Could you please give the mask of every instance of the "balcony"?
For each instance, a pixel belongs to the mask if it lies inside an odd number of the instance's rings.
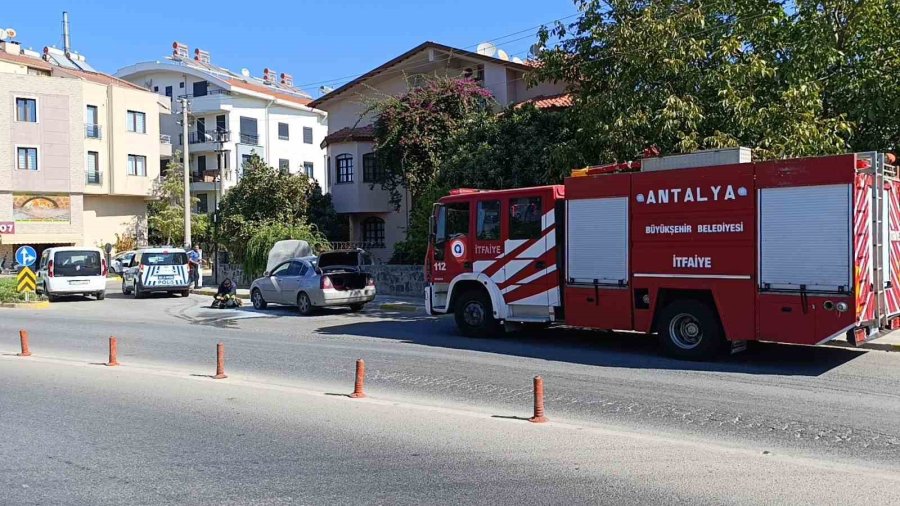
[[[240,133],[240,143],[242,144],[255,145],[259,145],[259,136],[254,134],[248,134]]]
[[[206,94],[197,96],[196,97],[192,94],[182,94],[177,96],[178,99],[188,99],[201,98],[206,96],[225,95],[232,95],[232,92],[230,90],[220,89],[208,89]]]
[[[85,138],[92,139],[101,139],[101,132],[102,134],[101,126],[96,124],[86,123],[85,126]]]
[[[85,182],[89,185],[102,185],[103,181],[103,177],[102,171],[96,170],[88,170],[85,174],[86,178]]]
[[[190,109],[193,113],[198,114],[217,112],[223,112],[230,108],[233,99],[231,91],[218,89],[209,89],[206,95],[195,96],[191,94],[178,95],[177,99],[186,99],[190,100]]]
[[[172,151],[171,136],[162,134],[160,136],[160,156],[166,158],[170,158],[172,155]]]

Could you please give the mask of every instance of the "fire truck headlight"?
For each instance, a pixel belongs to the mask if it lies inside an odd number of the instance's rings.
[[[836,310],[839,312],[846,312],[849,308],[848,304],[845,302],[838,302],[835,306]]]

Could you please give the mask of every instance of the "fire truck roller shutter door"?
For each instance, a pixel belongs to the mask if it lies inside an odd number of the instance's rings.
[[[608,198],[569,200],[567,206],[567,271],[566,280],[571,284],[583,284],[618,285],[628,283],[628,197],[612,197]]]
[[[851,186],[846,184],[769,188],[761,189],[759,195],[760,289],[765,290],[805,290],[813,292],[850,292],[852,276],[851,211]]]

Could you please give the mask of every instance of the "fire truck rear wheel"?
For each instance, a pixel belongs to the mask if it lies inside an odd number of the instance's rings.
[[[705,303],[695,300],[679,300],[671,303],[665,307],[660,315],[658,327],[660,341],[667,354],[676,358],[691,360],[708,360],[716,357],[722,349],[725,342],[724,335],[719,321],[714,311]]]
[[[457,326],[461,333],[468,337],[486,338],[494,336],[500,333],[502,329],[501,325],[493,316],[493,311],[490,298],[487,293],[482,290],[471,290],[466,292],[456,301],[454,314]]]

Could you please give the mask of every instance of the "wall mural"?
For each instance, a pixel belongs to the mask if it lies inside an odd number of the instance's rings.
[[[71,200],[69,196],[47,195],[18,194],[13,196],[13,214],[15,222],[33,222],[68,223],[71,219]]]

